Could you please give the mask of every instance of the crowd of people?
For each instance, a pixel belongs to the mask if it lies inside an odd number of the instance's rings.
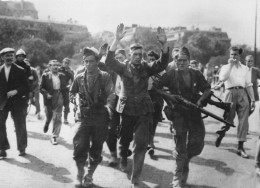
[[[14,122],[17,139],[17,146],[20,156],[26,155],[27,139],[26,120],[28,105],[35,105],[38,119],[42,118],[39,93],[42,94],[46,119],[43,129],[44,134],[48,131],[51,121],[53,121],[51,143],[57,146],[62,124],[62,112],[63,108],[63,123],[68,124],[68,114],[70,110],[70,101],[79,110],[76,117],[80,124],[73,139],[74,150],[73,155],[76,164],[77,172],[75,186],[93,187],[93,175],[98,165],[102,160],[103,145],[105,141],[110,151],[110,159],[109,166],[113,167],[119,165],[120,170],[126,171],[129,156],[133,155],[132,171],[130,181],[133,188],[139,187],[139,183],[145,159],[146,152],[153,158],[155,152],[154,137],[158,123],[165,118],[162,114],[164,106],[168,106],[170,116],[166,116],[172,123],[174,147],[173,146],[174,166],[171,187],[178,188],[185,186],[189,173],[189,163],[192,158],[200,154],[204,148],[205,128],[199,109],[182,107],[176,96],[180,96],[200,107],[204,107],[207,100],[211,93],[211,85],[203,74],[201,63],[195,60],[191,60],[191,56],[187,47],[174,48],[171,54],[173,61],[169,63],[170,53],[167,44],[167,38],[164,30],[159,27],[157,31],[158,44],[161,51],[160,55],[152,50],[147,53],[148,58],[144,59],[143,46],[137,43],[130,45],[129,58],[125,49],[118,49],[119,43],[125,37],[124,24],[119,24],[116,30],[115,38],[110,47],[106,44],[102,45],[99,50],[93,47],[86,47],[82,50],[83,56],[83,66],[79,67],[74,73],[70,67],[70,58],[64,58],[61,64],[58,60],[50,60],[47,69],[42,72],[38,69],[31,67],[25,51],[21,49],[5,48],[0,51],[1,58],[4,64],[0,66],[0,156],[3,160],[7,155],[6,150],[10,149],[6,129],[6,121],[10,111]],[[249,127],[248,118],[255,108],[255,101],[259,101],[257,79],[260,79],[260,70],[254,66],[253,56],[248,55],[245,60],[246,65],[242,64],[240,58],[243,50],[237,47],[230,47],[230,59],[218,72],[219,83],[214,89],[225,86],[225,94],[224,101],[233,104],[225,119],[232,123],[237,113],[239,121],[237,132],[238,145],[237,154],[244,158],[249,158],[243,146],[246,141]],[[256,172],[260,177],[260,142],[258,143],[256,158]],[[172,96],[171,101],[164,101],[163,97],[155,90],[165,90]],[[133,149],[129,146],[134,140]],[[86,172],[84,166],[88,164]]]

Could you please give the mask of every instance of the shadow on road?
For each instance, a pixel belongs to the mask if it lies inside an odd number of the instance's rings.
[[[227,164],[221,161],[216,160],[212,159],[207,159],[200,157],[196,157],[191,160],[191,163],[196,163],[194,164],[201,165],[211,167],[212,167],[221,173],[225,174],[227,176],[232,176],[230,175],[234,174],[235,170],[231,168],[228,167]]]
[[[237,150],[235,149],[227,149],[228,151],[237,155],[238,157],[237,153]],[[254,159],[255,157],[251,155],[248,154],[249,159]],[[249,148],[245,148],[245,150],[249,150]]]
[[[45,141],[50,140],[50,136],[48,135],[43,134],[35,132],[27,131],[28,137],[31,138],[36,139],[43,140]],[[58,144],[61,145],[70,150],[73,150],[73,145],[69,143],[61,137],[59,137],[58,140]]]
[[[32,155],[28,154],[23,157],[27,159],[31,162],[29,163],[23,163],[16,160],[12,158],[8,158],[3,161],[7,161],[6,162],[16,166],[31,170],[35,172],[42,173],[42,174],[51,175],[53,180],[63,183],[69,183],[74,182],[69,178],[64,176],[66,175],[70,175],[70,172],[65,168],[61,167],[57,167],[53,164],[49,163],[47,163]]]
[[[227,143],[223,142],[222,144],[222,141],[219,147],[221,148],[222,147],[227,147],[236,148],[237,146],[237,144],[231,143]],[[205,145],[208,145],[216,147],[215,145],[215,141],[210,141],[206,140],[204,141]]]
[[[188,184],[183,188],[218,188],[216,187],[203,185],[198,185]]]

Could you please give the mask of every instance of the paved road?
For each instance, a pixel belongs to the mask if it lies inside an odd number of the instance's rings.
[[[8,152],[8,158],[4,160],[0,160],[0,188],[72,188],[76,171],[74,162],[72,158],[73,147],[71,143],[75,128],[74,124],[62,126],[61,137],[58,141],[60,145],[54,146],[50,144],[50,132],[45,135],[42,131],[44,120],[38,120],[34,114],[34,108],[32,107],[28,116],[27,121],[29,144],[27,151],[28,155],[24,157],[19,157],[16,148],[16,141],[13,123],[11,119],[8,120],[8,136],[10,139],[11,148]],[[236,155],[236,129],[231,129],[223,141],[223,144],[218,149],[214,145],[216,137],[215,131],[221,126],[218,122],[210,118],[205,119],[206,128],[207,132],[205,140],[205,147],[203,153],[199,156],[192,159],[190,169],[190,173],[187,188],[256,188],[256,182],[254,172],[254,159],[256,142],[258,137],[256,133],[259,125],[259,103],[257,109],[250,120],[250,133],[248,136],[248,141],[245,145],[246,150],[250,156],[250,159],[244,159]],[[142,176],[142,187],[161,188],[167,188],[171,181],[172,177],[173,159],[171,155],[172,137],[169,131],[169,124],[166,122],[159,124],[155,139],[156,148],[156,159],[150,159],[148,155],[146,158]],[[104,144],[103,161],[97,170],[94,176],[94,181],[96,187],[117,188],[126,188],[130,186],[129,179],[131,169],[130,167],[132,160],[129,160],[129,167],[127,173],[123,173],[116,168],[107,167],[108,161],[108,149]],[[214,107],[207,108],[220,116],[222,112]],[[70,114],[70,121],[73,121],[72,114]]]

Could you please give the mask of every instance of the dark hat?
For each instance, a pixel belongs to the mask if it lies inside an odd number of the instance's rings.
[[[99,53],[97,49],[93,47],[85,47],[82,52],[83,52],[83,56],[89,56],[93,55],[94,56],[98,59],[98,55]]]
[[[156,60],[159,59],[159,55],[155,52],[152,50],[147,53],[148,56],[152,56],[155,57]]]
[[[118,49],[115,51],[115,55],[121,54],[125,56],[126,58],[126,53],[124,49]]]
[[[238,51],[238,52],[240,56],[243,52],[243,49],[237,46],[233,46],[228,49],[231,51]]]
[[[180,55],[185,55],[189,58],[187,59],[190,59],[190,54],[188,49],[184,46],[185,47],[182,47],[179,51],[177,55],[176,53],[176,58],[178,59]]]
[[[3,55],[7,53],[14,53],[15,51],[15,49],[7,47],[8,48],[5,48],[0,51],[0,55]]]
[[[134,44],[133,43],[130,47],[130,51],[131,50],[143,49],[143,46],[137,43]]]

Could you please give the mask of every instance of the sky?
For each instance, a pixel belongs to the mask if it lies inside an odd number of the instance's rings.
[[[135,24],[146,26],[158,27],[159,26],[166,27],[185,26],[189,28],[192,26],[207,30],[213,26],[222,28],[222,31],[227,32],[231,41],[232,45],[237,44],[246,44],[252,47],[254,46],[254,33],[256,0],[26,0],[34,3],[39,15],[39,18],[46,20],[49,14],[54,21],[65,21],[71,18],[78,21],[78,23],[87,26],[91,33],[96,33],[106,30],[114,32],[118,23],[123,23],[128,26]],[[258,33],[257,46],[260,51],[260,0],[258,0]]]

